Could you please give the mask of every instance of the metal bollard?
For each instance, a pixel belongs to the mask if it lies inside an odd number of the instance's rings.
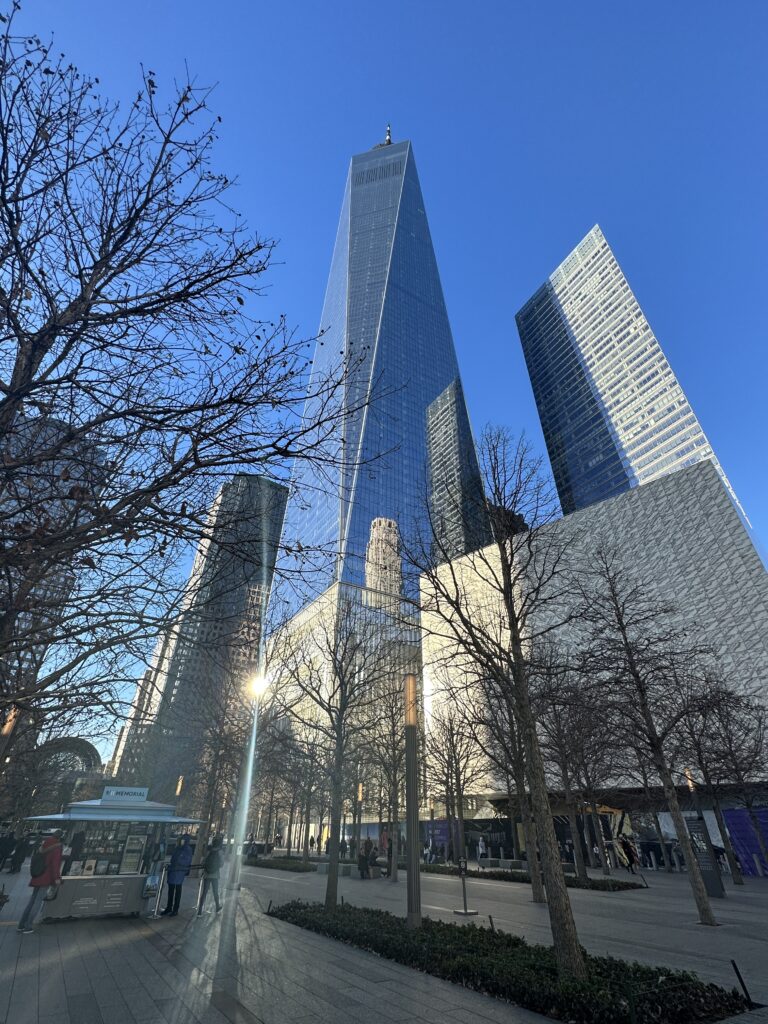
[[[163,864],[161,872],[157,895],[155,901],[154,911],[149,916],[153,919],[160,917],[159,908],[164,884],[167,872],[167,865]]]

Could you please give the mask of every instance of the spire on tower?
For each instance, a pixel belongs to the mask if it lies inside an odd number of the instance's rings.
[[[384,145],[392,145],[391,130],[391,125],[388,123],[386,127],[386,132]]]

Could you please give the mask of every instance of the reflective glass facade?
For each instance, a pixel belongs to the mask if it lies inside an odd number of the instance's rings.
[[[279,571],[295,568],[297,549],[303,552],[304,564],[318,564],[318,554],[325,554],[325,567],[303,584],[317,594],[335,580],[363,586],[365,578],[365,555],[374,519],[396,520],[406,556],[418,536],[426,534],[427,480],[426,409],[458,375],[457,361],[411,144],[407,142],[379,146],[351,159],[321,322],[322,335],[317,344],[312,372],[314,385],[344,366],[349,376],[344,395],[345,411],[343,432],[327,442],[341,445],[344,455],[341,465],[318,481],[316,471],[297,463],[284,526]],[[318,403],[309,400],[304,419],[311,424]]]
[[[563,511],[571,512],[707,458],[712,461],[735,501],[735,496],[691,407],[663,353],[599,226],[595,227],[515,316]]]

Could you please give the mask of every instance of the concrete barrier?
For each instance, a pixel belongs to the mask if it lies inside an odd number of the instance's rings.
[[[352,872],[352,865],[343,863],[339,865],[339,876],[350,876]],[[317,874],[329,874],[329,862],[323,862],[317,863]]]

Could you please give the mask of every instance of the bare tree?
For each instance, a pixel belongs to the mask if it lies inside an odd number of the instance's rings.
[[[329,752],[328,785],[330,796],[329,871],[325,902],[329,910],[337,905],[339,836],[343,806],[345,769],[364,736],[373,734],[380,711],[381,694],[391,688],[393,676],[401,686],[404,672],[410,665],[415,647],[416,631],[412,628],[404,639],[402,620],[385,609],[367,603],[364,590],[344,584],[336,584],[279,630],[272,639],[269,660],[276,677],[275,686],[285,713],[316,733]]]
[[[538,654],[534,671],[535,703],[543,755],[552,772],[555,787],[562,790],[574,847],[574,859],[578,877],[586,880],[587,874],[581,835],[577,819],[578,805],[585,797],[590,802],[596,839],[600,847],[604,874],[609,872],[601,824],[595,802],[599,780],[607,781],[613,768],[602,700],[563,658],[558,658],[551,649]],[[587,840],[589,863],[593,863],[590,845]]]
[[[720,727],[720,718],[723,714],[727,722],[730,718],[729,706],[740,703],[740,699],[717,680],[703,680],[704,692],[701,700],[689,705],[681,724],[681,732],[684,738],[684,753],[691,768],[695,770],[701,781],[704,792],[710,797],[734,884],[743,885],[744,881],[723,816],[721,802],[721,786],[730,773],[722,755],[730,746],[727,739],[723,745],[723,732]]]
[[[313,458],[318,473],[339,456],[338,389],[350,365],[309,379],[308,342],[294,338],[282,317],[260,318],[256,306],[274,243],[253,234],[232,207],[234,181],[212,166],[220,119],[209,111],[210,90],[187,78],[165,91],[154,71],[142,70],[138,93],[123,109],[99,96],[97,79],[83,74],[36,37],[17,37],[12,16],[4,18],[0,43],[0,483],[0,723],[34,715],[38,723],[64,706],[96,706],[122,714],[121,684],[134,681],[135,662],[145,659],[154,636],[173,619],[182,590],[177,568],[190,543],[206,536],[207,509],[222,478],[241,467],[281,475],[290,459]],[[309,416],[299,417],[306,398]]]
[[[594,556],[592,584],[585,594],[584,623],[586,637],[582,669],[602,686],[605,701],[610,705],[616,729],[621,729],[628,745],[634,741],[642,746],[662,784],[664,794],[688,868],[688,876],[702,925],[716,924],[678,799],[671,762],[681,724],[694,697],[679,683],[687,674],[687,666],[700,666],[703,651],[673,619],[674,610],[655,601],[643,585],[631,579],[612,553],[600,548]]]
[[[755,783],[764,783],[768,766],[768,711],[763,703],[748,695],[742,695],[721,688],[712,708],[711,737],[712,748],[710,772],[735,784],[741,791],[741,798],[746,809],[764,862],[768,865],[768,845],[755,810]]]
[[[449,826],[449,835],[453,838],[452,817],[456,822],[457,857],[467,857],[464,818],[465,797],[471,787],[487,775],[487,765],[472,730],[468,728],[465,717],[460,710],[446,702],[438,704],[430,719],[425,746],[428,780],[444,792]]]
[[[561,623],[568,584],[563,543],[556,531],[544,529],[557,517],[558,510],[552,487],[541,475],[541,460],[533,456],[525,439],[515,440],[503,429],[486,429],[481,441],[480,456],[486,496],[469,513],[488,516],[494,542],[454,561],[443,530],[433,514],[432,535],[412,559],[422,574],[423,624],[443,643],[451,646],[461,664],[458,670],[472,673],[489,692],[492,702],[509,702],[525,756],[526,775],[535,822],[558,970],[567,975],[583,977],[586,971],[565,882],[551,811],[545,771],[538,737],[529,681],[529,653],[542,638]],[[457,495],[455,515],[463,514],[464,504]]]

